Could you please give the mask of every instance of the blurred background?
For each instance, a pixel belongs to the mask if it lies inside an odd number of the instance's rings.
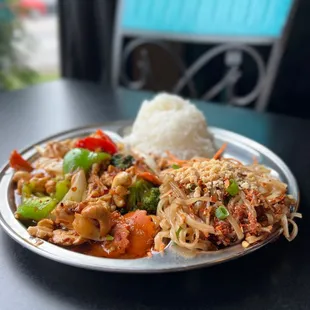
[[[58,26],[57,9],[58,5],[57,0],[0,0],[0,83],[1,91],[8,91],[23,88],[33,84],[44,82],[57,79],[60,75],[59,46]]]
[[[310,1],[305,0],[127,0],[0,0],[0,91],[11,91],[63,78],[94,82],[103,87],[122,87],[155,91],[168,91],[178,93],[187,97],[223,104],[228,104],[306,118],[310,118],[309,104],[310,100],[310,27],[306,27],[310,16]]]

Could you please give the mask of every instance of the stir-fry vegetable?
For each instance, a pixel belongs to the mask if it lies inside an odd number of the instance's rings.
[[[218,219],[222,220],[226,219],[229,215],[229,212],[225,206],[220,206],[216,209],[215,214],[215,215]]]
[[[124,170],[132,166],[134,161],[134,160],[133,156],[129,155],[125,156],[121,154],[114,154],[111,160],[111,164],[116,167],[120,169]]]
[[[239,188],[237,182],[233,179],[232,178],[229,182],[229,186],[226,189],[227,192],[232,196],[234,196],[238,194],[239,192]]]
[[[11,154],[10,157],[10,165],[13,169],[17,170],[32,171],[33,169],[30,163],[24,159],[23,158],[15,149]]]
[[[114,237],[110,235],[107,235],[105,238],[105,240],[109,241],[113,241],[114,239]]]
[[[63,170],[65,174],[71,172],[72,172],[80,168],[87,172],[91,167],[94,163],[100,163],[100,162],[109,160],[112,157],[108,154],[103,152],[92,152],[85,149],[78,148],[74,148],[65,155],[63,163]]]
[[[182,229],[181,225],[176,232],[176,236],[178,240],[179,239],[179,235]]]
[[[141,179],[133,184],[129,189],[129,194],[127,203],[127,207],[130,211],[139,209],[144,210],[151,214],[156,213],[157,207],[159,200],[160,193],[158,188],[154,187],[151,183],[145,180]]]
[[[34,187],[33,186],[31,183],[24,183],[22,187],[22,197],[27,198],[25,197],[30,197],[32,195]]]
[[[160,193],[159,188],[153,187],[143,195],[142,202],[142,208],[139,208],[145,210],[149,213],[155,214],[157,209],[157,206],[159,202]]]
[[[87,187],[87,183],[85,174],[84,170],[80,170],[74,174],[71,181],[71,188],[63,198],[62,201],[73,201],[78,202],[82,201],[82,199]]]
[[[115,144],[111,139],[110,137],[105,134],[99,129],[100,130],[97,130],[95,134],[89,137],[87,137],[83,139],[78,140],[76,143],[76,147],[81,148],[87,149],[91,151],[104,151],[108,153],[113,155],[117,152],[117,148]]]
[[[146,171],[142,172],[137,172],[137,175],[141,177],[143,179],[156,185],[160,185],[161,183],[161,182],[158,177],[154,174],[150,172]]]
[[[57,200],[50,197],[39,197],[31,196],[31,197],[23,199],[22,203],[18,208],[16,212],[19,217],[23,219],[28,219],[38,221],[40,220],[48,217],[50,213],[56,206],[58,202]]]
[[[70,181],[65,179],[65,180],[58,181],[56,184],[56,190],[53,197],[59,201],[61,201],[67,193],[69,191],[71,183]]]

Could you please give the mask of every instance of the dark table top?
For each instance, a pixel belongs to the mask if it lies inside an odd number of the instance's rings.
[[[63,265],[39,256],[27,250],[12,240],[0,228],[0,309],[17,309],[21,310],[40,309],[48,310],[53,309],[182,309],[310,309],[310,252],[308,248],[310,231],[309,219],[310,195],[310,145],[308,137],[310,130],[310,121],[269,114],[260,114],[240,108],[226,107],[198,102],[198,106],[206,114],[209,124],[231,130],[256,140],[268,147],[280,156],[289,166],[299,182],[301,193],[301,210],[305,218],[299,222],[300,231],[297,238],[291,244],[283,238],[243,258],[209,268],[172,274],[152,275],[116,274],[91,271]],[[124,119],[133,119],[142,100],[151,94],[122,90],[115,92],[87,83],[69,82],[60,81],[33,87],[25,90],[0,95],[0,139],[1,143],[0,164],[5,162],[13,148],[21,148],[57,132],[88,124]]]

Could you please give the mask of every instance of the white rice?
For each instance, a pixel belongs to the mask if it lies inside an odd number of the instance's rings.
[[[133,125],[131,134],[125,138],[125,143],[145,154],[152,153],[160,155],[164,155],[167,150],[176,156],[181,159],[189,159],[196,156],[203,157],[213,157],[215,150],[212,139],[212,135],[208,132],[206,120],[202,112],[197,109],[196,106],[178,96],[163,93],[156,96],[150,101],[144,100]]]

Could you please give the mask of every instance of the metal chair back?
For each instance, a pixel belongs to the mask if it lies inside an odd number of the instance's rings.
[[[213,59],[221,54],[225,55],[226,72],[223,78],[200,97],[205,100],[210,100],[225,89],[227,102],[236,105],[247,105],[255,101],[256,110],[262,110],[266,108],[284,48],[286,40],[296,7],[297,0],[209,0],[205,1],[197,0],[119,0],[116,22],[112,66],[112,81],[114,85],[118,85],[120,76],[125,85],[130,88],[139,89],[144,86],[152,70],[147,51],[142,48],[139,63],[141,78],[136,81],[131,81],[126,74],[125,66],[131,53],[139,47],[149,44],[158,46],[168,53],[176,63],[181,73],[179,78],[172,90],[173,93],[180,93],[185,86],[189,87],[191,96],[196,97],[197,93],[193,80],[194,76]],[[176,53],[168,47],[166,41],[177,41],[187,43],[198,43],[215,44],[217,45],[204,53],[188,67],[184,63]],[[248,94],[240,97],[235,94],[235,87],[242,74],[240,69],[244,54],[248,54],[256,63],[258,74],[256,85]],[[271,51],[267,64],[263,59],[256,46],[271,46]],[[135,37],[124,48],[123,40],[129,37]]]

